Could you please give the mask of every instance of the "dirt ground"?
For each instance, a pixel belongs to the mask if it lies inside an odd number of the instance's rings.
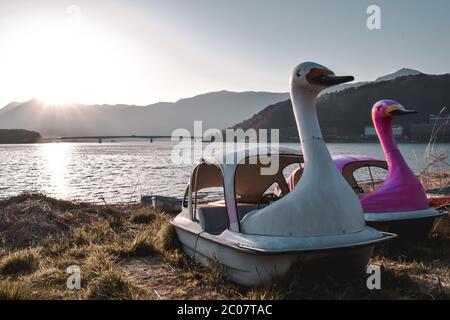
[[[160,256],[153,256],[142,258],[134,258],[123,261],[120,265],[123,267],[127,275],[136,283],[138,287],[150,293],[155,293],[158,298],[166,300],[177,299],[201,300],[210,299],[225,299],[229,297],[204,284],[199,277],[189,271],[185,272],[179,269],[175,268],[168,264]]]

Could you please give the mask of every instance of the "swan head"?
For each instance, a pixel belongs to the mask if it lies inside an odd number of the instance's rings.
[[[373,105],[372,112],[372,117],[374,121],[378,121],[391,120],[393,117],[417,113],[416,111],[412,110],[407,110],[399,103],[395,101],[391,100],[380,100]]]
[[[318,93],[323,90],[329,87],[347,82],[355,80],[353,76],[336,76],[334,72],[323,66],[319,64],[312,62],[304,62],[295,67],[291,76],[291,81],[290,79],[292,89],[299,89],[306,90],[311,92]]]

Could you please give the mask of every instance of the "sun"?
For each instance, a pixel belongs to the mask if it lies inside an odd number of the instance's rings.
[[[83,84],[83,80],[86,71],[95,69],[84,52],[87,45],[87,40],[83,34],[82,30],[78,28],[56,28],[44,25],[37,29],[31,30],[27,30],[26,36],[22,37],[20,32],[17,32],[18,35],[17,40],[14,44],[14,55],[11,59],[14,64],[21,66],[29,81],[22,83],[22,90],[31,94],[36,98],[47,103],[58,104],[64,104],[76,101],[80,96],[86,94]]]
[[[6,40],[8,44],[0,54],[3,58],[2,72],[9,75],[10,86],[16,87],[22,97],[35,98],[50,104],[61,105],[77,102],[85,102],[102,100],[107,88],[117,88],[117,71],[121,66],[117,61],[124,61],[124,52],[120,52],[119,48],[128,48],[127,44],[117,40],[117,35],[107,28],[98,26],[94,23],[79,25],[68,24],[65,20],[50,19],[46,22],[38,23],[32,23],[28,20],[19,27],[9,29],[10,33]]]
[[[36,87],[36,91],[37,98],[51,104],[61,105],[73,102],[90,94],[85,85],[84,87],[83,81],[87,76],[88,71],[91,72],[96,69],[92,61],[85,53],[88,47],[87,41],[81,30],[76,29],[70,30],[54,31],[46,33],[40,33],[36,39],[42,49],[38,53],[37,60],[39,61],[36,73],[40,79]]]

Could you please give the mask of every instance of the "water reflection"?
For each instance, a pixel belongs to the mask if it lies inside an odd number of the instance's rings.
[[[63,198],[67,197],[69,194],[67,187],[67,181],[68,165],[71,158],[71,154],[72,148],[70,143],[50,143],[40,145],[40,156],[44,161],[45,172],[49,175],[48,187],[47,191],[53,194],[57,194]],[[76,174],[76,171],[71,173]]]

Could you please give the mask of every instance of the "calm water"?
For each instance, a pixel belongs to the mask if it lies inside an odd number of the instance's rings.
[[[182,195],[194,164],[174,164],[171,160],[171,152],[176,143],[159,141],[152,144],[145,142],[95,143],[59,143],[20,145],[0,145],[0,198],[15,195],[28,191],[39,191],[55,197],[66,199],[75,199],[85,201],[114,203],[126,201],[138,201],[141,195],[156,194],[178,196]],[[333,143],[327,145],[333,154],[347,153],[368,155],[383,159],[383,154],[379,145],[375,143]],[[423,165],[423,158],[427,144],[401,144],[400,148],[411,167],[417,172]],[[450,151],[450,144],[443,144],[435,146],[435,151]],[[298,147],[298,144],[285,144],[291,147]]]

